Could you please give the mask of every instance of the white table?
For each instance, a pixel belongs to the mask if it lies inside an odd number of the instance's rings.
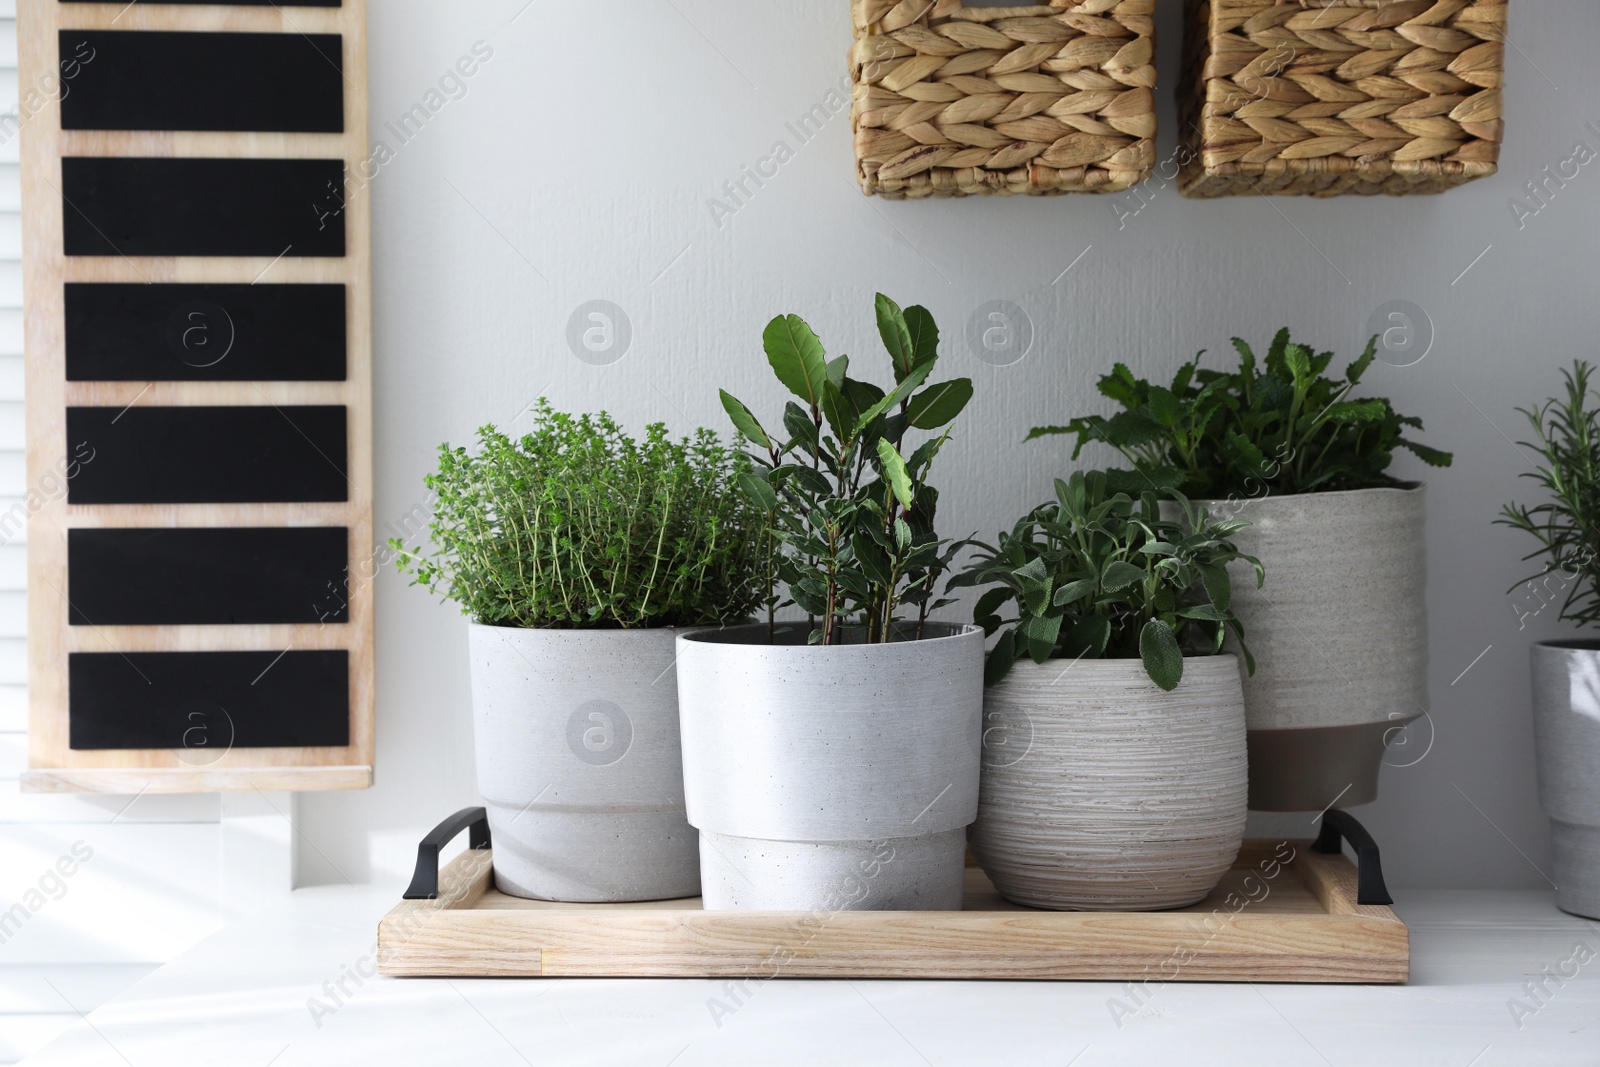
[[[25,1064],[29,1067],[177,1067],[198,1063],[245,1067],[456,1065],[475,1067],[618,1064],[630,1067],[788,1065],[1099,1067],[1110,1064],[1491,1067],[1515,1064],[1600,1065],[1600,925],[1561,914],[1546,893],[1402,892],[1397,909],[1412,929],[1413,973],[1407,986],[1167,985],[1139,999],[1110,983],[1019,983],[781,980],[752,985],[744,998],[710,980],[424,980],[354,976],[371,968],[375,924],[396,900],[396,889],[344,888],[299,890],[287,904],[219,933],[103,1005]],[[1538,1000],[1524,983],[1576,968],[1576,976],[1547,981]],[[736,1009],[714,1020],[708,1001]],[[1514,999],[1529,1010],[1514,1019]]]

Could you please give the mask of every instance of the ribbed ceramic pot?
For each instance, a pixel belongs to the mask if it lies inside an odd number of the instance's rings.
[[[1387,744],[1423,746],[1400,731],[1427,712],[1427,633],[1424,487],[1417,486],[1202,502],[1215,517],[1238,518],[1252,523],[1232,536],[1240,551],[1261,559],[1267,584],[1257,591],[1253,574],[1244,563],[1232,566],[1233,604],[1259,669],[1244,681],[1250,752],[1250,808],[1262,811],[1319,811],[1375,801]],[[1425,753],[1397,748],[1397,759],[1414,760]]]
[[[697,842],[684,814],[676,681],[672,674],[679,629],[566,630],[469,625],[477,777],[490,822],[496,888],[516,896],[576,902],[610,902],[693,897],[699,892]]]
[[[1245,831],[1247,776],[1245,716],[1238,660],[1228,655],[1186,658],[1182,683],[1169,694],[1151,682],[1139,660],[1019,661],[1005,679],[986,690],[979,811],[967,837],[973,852],[999,892],[1014,903],[1057,910],[1158,910],[1187,906],[1206,898],[1235,860]]]
[[[975,815],[977,802],[984,636],[976,627],[928,624],[925,639],[825,647],[806,645],[798,627],[771,644],[764,624],[680,636],[678,670],[688,820],[699,830],[704,905],[707,909],[836,910],[957,910],[962,906],[965,829]]]
[[[1559,908],[1573,914],[1600,920],[1600,640],[1545,642],[1532,646],[1533,717],[1541,806],[1551,820],[1553,871]]]

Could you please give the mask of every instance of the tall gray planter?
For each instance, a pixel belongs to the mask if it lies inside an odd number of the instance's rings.
[[[1541,806],[1551,820],[1553,869],[1551,875],[1557,886],[1557,904],[1563,911],[1600,920],[1600,640],[1543,642],[1532,647],[1533,717]]]
[[[1425,526],[1426,490],[1420,486],[1201,502],[1217,517],[1238,518],[1253,524],[1232,536],[1241,551],[1262,560],[1267,584],[1259,591],[1245,564],[1235,564],[1233,606],[1259,667],[1255,675],[1244,679],[1250,758],[1250,808],[1263,811],[1314,811],[1355,806],[1375,801],[1385,748],[1403,727],[1425,714],[1428,708]]]
[[[579,902],[610,902],[691,897],[699,893],[697,842],[684,814],[676,683],[673,672],[677,629],[573,630],[510,628],[470,624],[469,634],[478,788],[485,801],[492,835],[495,884],[501,891],[522,897]]]
[[[770,645],[764,624],[680,636],[678,670],[688,819],[699,831],[704,904],[709,909],[846,910],[959,910],[963,900],[965,831],[977,807],[984,637],[976,627],[929,624],[926,640],[824,647],[806,645],[799,626]]]
[[[982,783],[978,817],[968,832],[972,850],[1002,896],[1023,905],[1060,910],[1153,910],[1181,907],[1203,900],[1233,863],[1242,843],[1247,814],[1245,716],[1238,661],[1231,655],[1186,659],[1182,683],[1169,694],[1153,684],[1139,660],[1019,661],[1005,679],[986,691]]]

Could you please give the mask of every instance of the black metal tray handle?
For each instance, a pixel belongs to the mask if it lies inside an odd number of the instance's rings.
[[[1338,854],[1342,852],[1341,838],[1350,843],[1357,855],[1358,883],[1357,904],[1362,905],[1390,905],[1394,901],[1385,887],[1378,846],[1366,829],[1350,813],[1340,810],[1330,810],[1323,814],[1319,835],[1312,847],[1315,851],[1328,854]]]
[[[438,894],[439,856],[440,849],[464,830],[470,830],[469,843],[471,849],[486,850],[491,847],[489,827],[485,808],[480,806],[465,808],[448,817],[427,834],[419,844],[417,861],[412,881],[402,897],[407,900],[436,899]]]

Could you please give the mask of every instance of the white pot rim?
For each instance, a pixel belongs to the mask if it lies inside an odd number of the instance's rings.
[[[519,626],[481,623],[468,618],[467,623],[470,630],[502,632],[533,633],[548,635],[558,639],[563,636],[592,638],[599,636],[633,637],[666,633],[683,633],[715,626],[715,624],[703,624],[687,626],[619,627],[553,627]]]
[[[1409,496],[1423,494],[1427,488],[1427,482],[1403,482],[1397,486],[1384,486],[1359,489],[1323,492],[1277,493],[1239,498],[1227,497],[1199,497],[1192,499],[1190,503],[1207,505],[1236,503],[1240,505],[1252,505],[1259,506],[1273,502],[1320,500],[1334,501],[1378,494],[1389,494]]]
[[[1041,674],[1047,673],[1117,679],[1133,675],[1148,680],[1142,660],[1136,657],[1071,660],[1065,657],[1048,659],[1041,665],[1026,656],[1014,664],[1006,679],[1002,679],[997,685],[1002,685],[1017,672]],[[1200,671],[1217,670],[1222,673],[1239,671],[1239,657],[1230,651],[1215,655],[1184,655],[1185,681],[1191,670]],[[1214,669],[1211,665],[1212,661],[1218,665]]]
[[[937,632],[937,636],[883,643],[853,643],[841,645],[782,644],[768,643],[765,639],[768,625],[764,622],[734,626],[703,628],[681,634],[681,640],[695,645],[770,653],[832,655],[869,650],[927,649],[931,646],[968,640],[975,633],[981,635],[981,628],[969,623],[956,623],[930,620],[926,624],[927,629]],[[803,621],[778,622],[778,626],[804,627]]]
[[[1578,638],[1556,639],[1535,642],[1531,647],[1535,649],[1543,649],[1562,652],[1595,652],[1600,653],[1600,636],[1589,638]]]

